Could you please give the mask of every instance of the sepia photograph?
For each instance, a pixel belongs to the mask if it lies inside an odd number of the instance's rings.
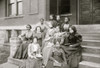
[[[0,0],[0,68],[100,68],[100,0]]]

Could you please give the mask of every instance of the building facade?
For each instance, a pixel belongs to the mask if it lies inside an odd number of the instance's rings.
[[[99,24],[100,20],[99,17],[100,19],[100,1],[98,0],[0,0],[0,26],[4,26],[8,25],[6,26],[12,25],[10,26],[17,25],[33,24],[34,24],[38,22],[40,18],[45,18],[43,19],[47,20],[49,19],[49,15],[52,14],[59,14],[63,17],[67,16],[70,17],[71,21],[70,23],[75,24]]]
[[[100,0],[0,0],[0,27],[1,25],[0,31],[1,35],[0,33],[1,36],[5,34],[4,38],[5,36],[7,40],[8,42],[8,40],[11,36],[11,30],[15,28],[16,28],[18,32],[20,28],[21,27],[13,27],[16,26],[22,26],[28,24],[32,24],[32,25],[36,24],[39,20],[41,18],[45,18],[43,19],[47,20],[49,19],[49,15],[52,14],[56,14],[54,15],[60,14],[62,18],[66,17],[66,16],[70,18],[70,23],[73,24],[77,25],[86,24],[100,24]],[[3,26],[5,26],[5,28],[2,27]],[[3,29],[2,31],[1,29],[1,27]],[[9,28],[10,25],[10,30]],[[19,31],[18,34],[20,33]]]

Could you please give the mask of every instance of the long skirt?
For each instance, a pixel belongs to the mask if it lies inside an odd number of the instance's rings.
[[[48,60],[48,62],[46,66],[46,68],[68,68],[70,67],[66,64],[62,63],[62,65],[60,66],[55,66],[53,65],[53,61],[52,60]]]
[[[71,53],[73,54],[69,55],[68,60],[68,64],[70,68],[78,68],[79,64],[80,60],[81,62],[82,57],[80,52],[75,52],[77,53]]]
[[[82,51],[81,53],[82,50],[80,46],[80,48],[69,48],[65,46],[62,46],[63,51],[64,49],[65,54],[68,64],[69,68],[78,68],[79,64],[79,62],[80,62],[82,58],[82,53],[81,55]]]
[[[51,52],[52,48],[53,47],[50,47],[46,46],[45,48],[44,46],[42,53],[43,51],[43,64],[46,66],[50,56],[52,51]]]
[[[15,53],[15,56],[14,54],[13,58],[20,59],[27,59],[28,55],[28,52],[27,54],[28,50],[28,47],[29,43],[24,44],[26,43],[23,44],[23,42],[19,47]]]
[[[42,60],[31,58],[27,58],[29,59],[25,60],[23,64],[21,64],[23,65],[19,67],[21,68],[41,68],[41,64],[42,66],[41,61]]]

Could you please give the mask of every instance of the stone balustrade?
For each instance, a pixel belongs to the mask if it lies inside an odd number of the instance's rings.
[[[17,37],[17,31],[16,30],[12,30],[11,34],[10,43],[10,57],[13,57],[18,47],[20,46],[21,42],[20,38]]]
[[[8,32],[5,30],[0,30],[0,45],[2,45],[8,40],[7,36],[8,38]]]

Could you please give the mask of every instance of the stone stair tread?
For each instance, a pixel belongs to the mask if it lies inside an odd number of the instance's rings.
[[[9,57],[8,60],[8,62],[13,64],[18,65],[20,66],[25,60],[16,59],[12,58]]]
[[[100,49],[100,47],[96,46],[92,46],[86,45],[82,45],[83,48],[87,48],[96,49]]]
[[[13,58],[9,57],[9,59],[21,62],[23,62],[23,60]]]
[[[8,62],[3,64],[2,65],[1,63],[0,68],[18,68],[20,67],[14,64],[12,64]]]
[[[82,41],[93,42],[100,42],[100,40],[84,40]]]
[[[100,55],[98,54],[92,54],[88,53],[84,53],[81,55],[88,56],[96,57],[100,58]]]
[[[90,67],[99,68],[100,68],[100,63],[96,63],[87,61],[83,61],[78,64],[83,65],[85,65]]]

